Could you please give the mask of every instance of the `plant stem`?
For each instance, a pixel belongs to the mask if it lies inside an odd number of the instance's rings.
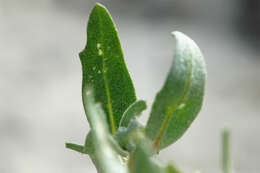
[[[230,158],[230,132],[227,128],[223,129],[222,134],[222,167],[223,173],[231,173]]]

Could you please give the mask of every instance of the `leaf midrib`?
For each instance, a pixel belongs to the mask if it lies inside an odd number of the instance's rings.
[[[162,126],[161,126],[157,136],[156,137],[154,141],[154,147],[156,150],[159,146],[161,140],[166,129],[171,116],[176,109],[182,104],[183,100],[187,94],[191,84],[192,67],[192,55],[188,62],[189,64],[189,68],[188,79],[185,85],[184,91],[179,100],[178,100],[176,105],[172,107],[169,106],[167,112],[165,119],[163,121]],[[186,48],[187,50],[188,48],[188,44]]]
[[[101,40],[100,48],[96,48],[102,50],[102,54],[98,56],[101,56],[102,58],[102,71],[105,87],[105,89],[107,97],[107,107],[109,116],[109,120],[111,128],[112,135],[115,135],[116,133],[116,129],[115,122],[113,114],[113,111],[111,103],[111,98],[109,86],[107,76],[106,77],[105,62],[104,58],[105,56],[105,51],[101,48],[103,48],[103,43],[102,45],[104,38],[102,30],[100,33],[102,42]],[[99,25],[100,29],[102,27],[100,23],[102,23],[102,18],[98,12],[98,18],[100,22],[99,24],[100,26]]]

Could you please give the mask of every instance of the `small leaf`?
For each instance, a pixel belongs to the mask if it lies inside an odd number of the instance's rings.
[[[143,111],[147,108],[145,101],[141,100],[139,100],[130,105],[124,113],[120,122],[120,126],[127,127],[127,126],[132,118],[140,115],[142,112]]]
[[[121,47],[116,28],[110,15],[106,8],[100,4],[97,3],[91,12],[88,23],[87,32],[87,43],[85,48],[79,55],[81,60],[83,73],[82,92],[85,92],[86,85],[92,85],[95,91],[95,100],[101,103],[104,110],[107,116],[110,131],[115,135],[117,129],[122,116],[125,110],[136,100],[135,91],[132,82],[125,64]]]
[[[171,69],[170,70],[166,81],[162,89],[157,95],[153,104],[151,114],[148,121],[146,129],[146,134],[154,143],[154,147],[158,149],[158,150],[164,148],[173,143],[181,137],[196,117],[201,108],[204,94],[206,72],[204,60],[200,50],[193,40],[192,40],[180,32],[173,32],[177,42],[176,47],[176,52]]]
[[[98,170],[98,172],[107,173],[112,173],[116,172],[121,173],[127,173],[127,171],[126,166],[122,163],[122,159],[115,149],[115,141],[111,142],[113,139],[110,132],[106,121],[106,117],[105,114],[100,105],[95,103],[94,98],[92,91],[87,88],[85,93],[83,93],[84,100],[85,100],[84,104],[84,108],[89,122],[91,127],[91,133],[90,137],[95,149],[94,150],[94,159],[92,159],[96,166]]]
[[[83,154],[88,154],[84,152],[84,146],[76,144],[70,143],[66,143],[66,148],[79,152]]]
[[[92,135],[91,130],[87,135],[84,146],[77,144],[70,143],[66,143],[66,148],[79,152],[83,154],[87,154],[91,156],[95,155],[94,154],[94,146],[92,142]]]

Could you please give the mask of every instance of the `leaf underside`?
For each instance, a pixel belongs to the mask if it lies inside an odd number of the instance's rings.
[[[121,119],[124,112],[136,99],[134,87],[124,61],[124,59],[116,28],[110,15],[106,8],[97,3],[91,12],[88,23],[87,30],[87,43],[85,48],[79,55],[81,60],[83,73],[82,92],[85,92],[86,85],[90,85],[94,88],[95,94],[95,100],[103,105],[102,107],[106,113],[110,131],[115,134]]]
[[[204,94],[204,90],[206,74],[204,59],[198,47],[190,38],[179,32],[174,32],[173,34],[176,39],[176,53],[165,83],[162,88],[156,96],[149,119],[147,124],[146,131],[147,136],[154,142],[154,147],[158,149],[158,150],[164,148],[173,143],[181,137],[196,117],[201,108]]]

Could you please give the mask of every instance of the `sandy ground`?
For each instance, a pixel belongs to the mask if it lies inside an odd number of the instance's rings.
[[[8,6],[0,6],[0,85],[0,114],[0,173],[40,173],[53,172],[58,173],[85,172],[94,173],[95,169],[88,157],[65,149],[64,145],[65,141],[83,143],[89,127],[83,112],[80,93],[81,81],[81,66],[77,54],[84,47],[86,40],[85,30],[89,9],[83,14],[72,14],[65,10],[57,10],[53,5],[39,6],[33,10],[23,5],[14,7]],[[236,173],[258,173],[260,156],[260,124],[260,65],[259,52],[253,50],[228,28],[223,24],[211,24],[201,21],[196,21],[179,18],[174,18],[163,20],[155,20],[140,18],[120,17],[115,13],[115,19],[118,26],[127,65],[136,88],[137,96],[148,101],[149,109],[156,93],[162,85],[171,63],[174,51],[174,42],[170,35],[171,30],[180,30],[194,39],[201,48],[206,60],[208,71],[207,90],[203,110],[185,135],[175,144],[160,153],[159,159],[166,162],[174,161],[187,173],[199,169],[206,173],[219,173],[220,133],[221,129],[226,126],[232,129],[232,148],[233,166]],[[142,119],[145,123],[150,111],[146,111]]]

